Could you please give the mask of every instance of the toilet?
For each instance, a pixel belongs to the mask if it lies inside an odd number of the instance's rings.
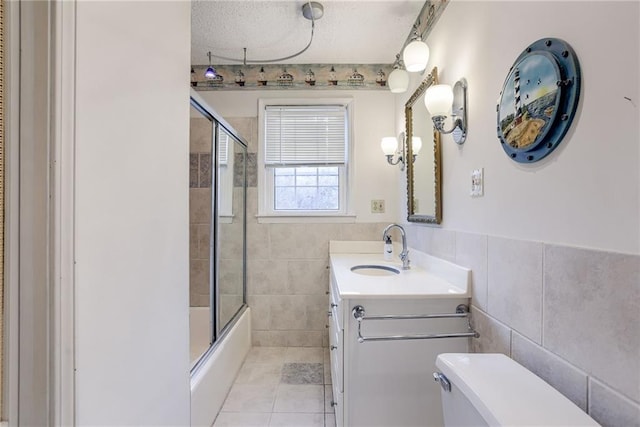
[[[510,358],[502,354],[445,353],[437,356],[436,363],[438,372],[434,373],[434,379],[440,383],[445,426],[600,426],[595,421],[573,403],[544,381]]]

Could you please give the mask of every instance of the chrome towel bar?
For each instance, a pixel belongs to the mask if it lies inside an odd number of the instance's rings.
[[[382,341],[405,340],[433,339],[448,338],[456,338],[473,337],[478,338],[479,334],[471,327],[468,306],[461,304],[456,307],[456,313],[431,314],[409,315],[387,315],[365,316],[365,308],[361,305],[357,305],[353,307],[352,314],[358,323],[358,342],[361,343],[368,341]],[[454,333],[430,334],[404,335],[382,336],[371,336],[367,337],[363,336],[361,330],[363,321],[368,320],[390,320],[437,319],[440,318],[467,318],[468,332]]]

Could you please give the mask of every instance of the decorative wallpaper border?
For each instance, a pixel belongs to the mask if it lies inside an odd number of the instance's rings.
[[[214,65],[217,75],[213,80],[203,77],[208,65],[192,65],[191,74],[191,86],[198,91],[225,90],[284,90],[288,89],[307,90],[329,90],[344,89],[387,90],[387,77],[393,70],[393,63],[389,64],[300,64],[234,65]],[[449,0],[427,0],[416,19],[414,25],[424,41],[448,4]],[[400,51],[411,41],[413,34],[413,25]]]
[[[209,65],[201,65],[193,66],[191,74],[191,85],[197,90],[246,90],[321,89],[354,89],[387,90],[386,84],[388,76],[393,69],[393,64],[292,64],[288,65],[277,64],[273,65],[213,65],[218,75],[213,79],[204,78],[204,73]]]

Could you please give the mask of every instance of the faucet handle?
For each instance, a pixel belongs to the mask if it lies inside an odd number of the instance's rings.
[[[406,250],[399,255],[399,257],[403,264],[402,269],[404,270],[408,270],[412,267],[410,267],[409,250]]]

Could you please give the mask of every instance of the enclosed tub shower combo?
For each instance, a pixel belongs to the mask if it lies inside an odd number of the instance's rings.
[[[189,283],[190,291],[189,323],[190,327],[191,387],[191,425],[211,425],[250,346],[250,333],[249,312],[246,302],[246,172],[247,142],[193,90],[191,94],[190,141],[189,161],[190,261]]]

